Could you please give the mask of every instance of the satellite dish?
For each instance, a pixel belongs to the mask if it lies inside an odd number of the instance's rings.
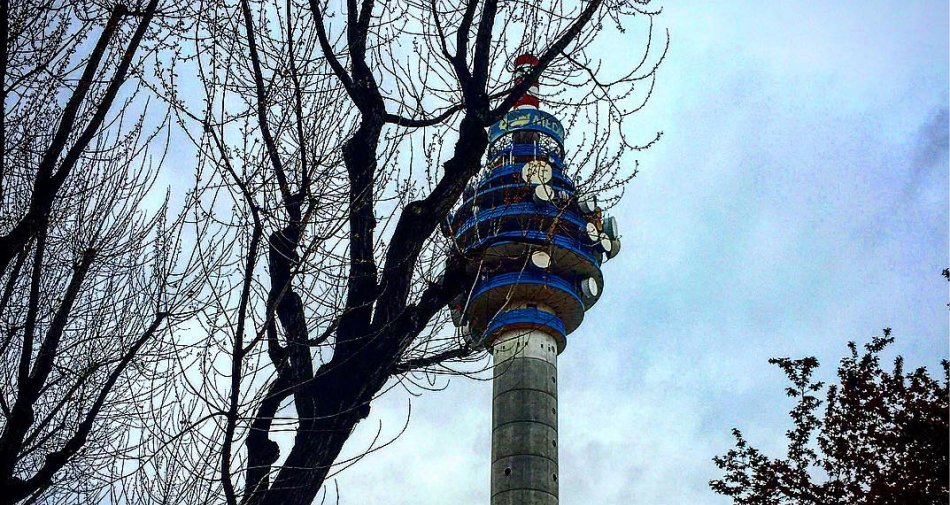
[[[522,167],[522,177],[524,181],[533,184],[547,184],[551,179],[553,174],[551,165],[545,161],[541,160],[535,160],[527,163]]]
[[[595,195],[590,195],[580,198],[578,204],[582,213],[587,214],[593,213],[597,211],[597,201]]]
[[[611,242],[611,249],[607,253],[607,259],[611,259],[618,255],[621,247],[621,243],[619,239],[612,239]]]
[[[617,239],[619,232],[616,218],[612,216],[609,216],[604,219],[603,228],[606,235],[612,240]]]
[[[585,229],[587,236],[590,241],[595,243],[600,240],[600,233],[595,224],[590,222],[588,222]]]
[[[534,194],[534,200],[538,203],[550,202],[553,198],[555,194],[555,190],[552,187],[545,184],[540,184],[535,187]]]
[[[612,242],[610,238],[605,234],[601,234],[599,243],[601,248],[609,255],[612,250]]]
[[[547,252],[543,251],[536,251],[531,254],[531,263],[536,267],[542,269],[546,269],[550,266],[551,262],[551,256]]]
[[[593,278],[587,278],[581,282],[581,290],[584,298],[589,300],[597,297],[599,293],[599,288],[595,279]]]

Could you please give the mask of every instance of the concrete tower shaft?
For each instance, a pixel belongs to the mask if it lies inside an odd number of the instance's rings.
[[[492,353],[494,359],[491,488],[491,505],[556,505],[558,501],[557,392],[557,342],[553,336],[542,330],[509,330],[500,335],[493,344]]]

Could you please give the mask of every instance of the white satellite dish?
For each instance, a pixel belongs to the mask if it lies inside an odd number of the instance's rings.
[[[540,184],[535,187],[534,194],[534,200],[538,203],[550,202],[553,198],[555,194],[555,190],[552,187],[545,184]]]
[[[612,239],[611,242],[611,249],[607,253],[607,259],[611,259],[619,254],[621,247],[621,241],[618,239]]]
[[[524,181],[533,184],[546,184],[552,179],[553,173],[551,165],[545,161],[541,160],[535,160],[527,163],[522,167],[522,177]]]
[[[551,262],[551,256],[547,252],[543,251],[534,251],[531,256],[531,261],[534,266],[541,269],[546,269],[550,266]]]
[[[578,204],[582,213],[587,214],[593,213],[597,211],[597,200],[595,195],[589,195],[583,197],[578,200]]]
[[[619,232],[616,218],[612,216],[609,216],[604,219],[603,228],[604,233],[612,240],[617,239]]]
[[[581,282],[581,290],[584,298],[589,299],[593,299],[597,297],[599,293],[599,288],[595,279],[593,278],[587,278]]]
[[[590,242],[597,243],[600,239],[600,232],[594,223],[588,222],[585,229],[588,238]]]

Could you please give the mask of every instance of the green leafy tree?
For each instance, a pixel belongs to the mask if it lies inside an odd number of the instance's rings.
[[[861,354],[855,342],[849,342],[850,355],[841,360],[837,374],[839,383],[827,387],[812,376],[819,363],[813,356],[801,359],[776,358],[769,361],[781,368],[792,384],[785,392],[797,401],[790,414],[794,427],[788,431],[788,450],[785,458],[772,458],[751,446],[738,429],[732,430],[737,444],[725,454],[712,459],[725,475],[709,484],[715,492],[729,497],[737,504],[882,504],[946,504],[950,495],[948,488],[948,381],[950,374],[947,360],[942,360],[943,380],[934,379],[923,366],[906,373],[903,358],[897,357],[890,373],[880,367],[881,353],[894,340],[888,327],[882,336],[865,345]]]

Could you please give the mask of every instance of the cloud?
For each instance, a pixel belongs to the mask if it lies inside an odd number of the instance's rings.
[[[920,127],[914,156],[915,180],[922,171],[936,168],[939,164],[947,162],[948,150],[950,143],[950,118],[947,107],[937,109],[932,113],[932,117]]]
[[[946,2],[730,3],[680,2],[668,4],[661,20],[670,24],[673,40],[670,58],[660,72],[653,100],[637,121],[645,128],[666,131],[662,143],[641,156],[641,172],[615,212],[625,239],[623,253],[605,266],[606,291],[560,357],[561,503],[725,504],[705,484],[717,474],[710,458],[730,448],[729,429],[738,426],[753,443],[772,454],[782,450],[788,404],[782,393],[783,375],[765,361],[770,357],[817,355],[829,376],[849,340],[867,340],[885,326],[895,327],[896,348],[910,363],[934,366],[947,351],[946,283],[938,274],[947,264],[948,179],[947,12]],[[413,399],[412,420],[402,438],[338,477],[344,504],[488,504],[490,383],[455,379],[447,390]],[[383,399],[359,430],[361,442],[374,434],[379,419],[391,435],[403,426],[409,395],[396,393]]]

